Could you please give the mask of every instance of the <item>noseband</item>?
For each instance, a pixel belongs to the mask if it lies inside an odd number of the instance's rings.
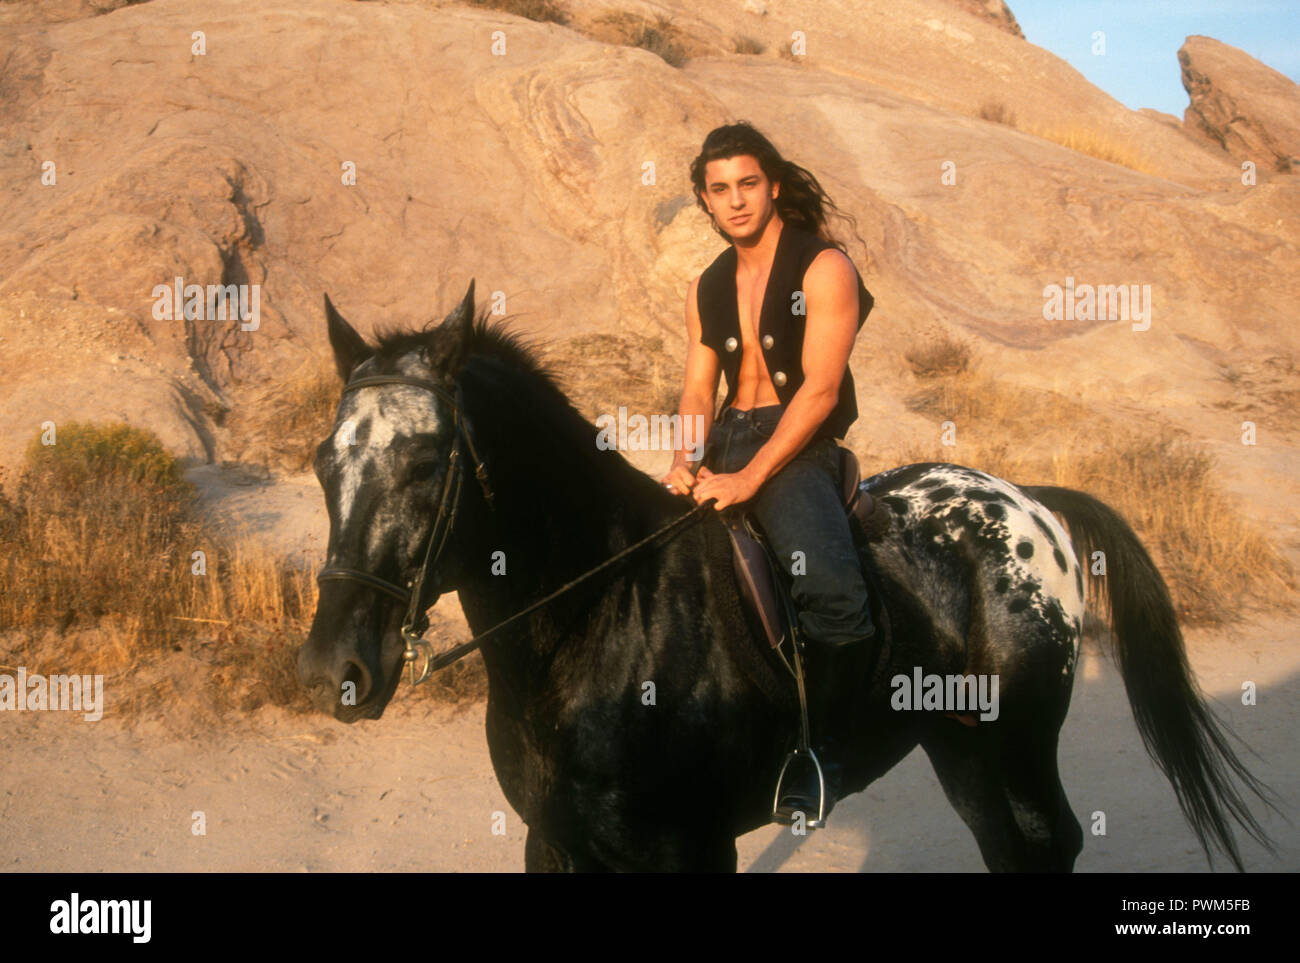
[[[415,578],[405,588],[370,573],[354,569],[335,566],[324,568],[317,577],[318,582],[333,581],[357,582],[407,604],[407,611],[400,631],[405,644],[403,658],[409,665],[412,685],[424,681],[433,670],[433,650],[422,635],[428,626],[421,603],[425,582],[430,572],[435,570],[453,527],[460,500],[463,467],[460,447],[463,440],[489,508],[493,508],[493,494],[488,483],[485,466],[474,447],[468,423],[462,412],[461,388],[458,384],[454,395],[439,385],[427,380],[401,375],[378,375],[356,379],[343,387],[344,394],[364,388],[391,385],[416,387],[430,392],[451,404],[454,417],[455,431],[436,515],[422,564]],[[416,660],[423,659],[417,679]]]

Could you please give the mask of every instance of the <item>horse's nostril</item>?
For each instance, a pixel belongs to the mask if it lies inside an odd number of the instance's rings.
[[[362,665],[350,659],[342,680],[342,692],[344,704],[361,705],[369,694],[369,674]]]

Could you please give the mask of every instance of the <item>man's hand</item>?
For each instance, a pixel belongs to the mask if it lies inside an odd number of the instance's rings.
[[[748,501],[756,495],[761,484],[757,478],[746,470],[733,473],[719,474],[713,473],[706,467],[701,467],[692,492],[696,503],[702,503],[711,498],[717,499],[714,508],[719,511],[729,506]]]
[[[661,483],[675,494],[687,494],[697,482],[696,477],[686,465],[675,462],[669,473],[661,479]],[[708,469],[700,468],[702,475]]]

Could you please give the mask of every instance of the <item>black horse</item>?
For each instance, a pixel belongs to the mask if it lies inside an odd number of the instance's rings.
[[[1083,838],[1057,775],[1057,740],[1069,703],[1089,578],[1108,596],[1114,646],[1139,729],[1209,857],[1216,846],[1242,868],[1230,821],[1269,846],[1232,778],[1258,796],[1267,793],[1234,755],[1191,676],[1167,587],[1134,533],[1114,511],[1085,493],[1054,487],[1021,487],[958,465],[929,463],[889,470],[862,483],[893,515],[884,538],[861,545],[864,566],[874,566],[894,631],[861,690],[845,765],[845,794],[861,790],[921,744],[991,870],[1071,870]],[[327,566],[343,576],[323,582],[315,620],[299,656],[299,674],[320,709],[345,722],[379,718],[402,678],[404,597],[430,551],[452,450],[466,436],[487,470],[483,487],[471,478],[454,496],[454,521],[411,610],[423,613],[442,593],[457,591],[472,631],[481,634],[694,508],[594,441],[597,434],[518,337],[474,314],[473,283],[460,306],[437,328],[381,334],[371,347],[325,300],[329,335],[345,390],[333,432],[314,460],[331,516]],[[738,593],[724,527],[711,509],[491,636],[481,646],[489,682],[486,738],[504,796],[527,824],[526,867],[530,870],[728,870],[736,868],[735,838],[769,822],[777,774],[797,729],[798,709],[790,676],[765,645]],[[894,678],[924,674],[983,674],[999,680],[998,716],[971,725],[939,712],[896,711]],[[1084,573],[1095,552],[1105,553],[1105,577]]]

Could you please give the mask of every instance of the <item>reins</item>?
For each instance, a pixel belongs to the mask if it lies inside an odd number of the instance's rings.
[[[468,422],[463,415],[459,384],[454,395],[441,386],[423,379],[400,375],[377,375],[358,379],[344,386],[343,393],[374,386],[401,385],[421,388],[441,397],[452,406],[456,428],[433,527],[421,566],[415,578],[404,588],[378,576],[360,570],[336,566],[327,567],[317,575],[318,582],[343,580],[357,582],[405,603],[408,607],[400,630],[404,642],[403,659],[409,665],[411,685],[417,685],[428,679],[431,674],[456,662],[478,648],[486,637],[533,612],[632,554],[711,507],[712,499],[695,507],[546,596],[471,639],[435,656],[431,645],[422,637],[429,625],[421,601],[427,576],[435,568],[450,535],[460,503],[461,484],[463,479],[460,445],[464,441],[489,508],[494,510],[494,495],[488,483],[486,469],[474,446]],[[423,660],[417,677],[416,662]]]
[[[677,526],[684,526],[685,522],[711,508],[712,499],[678,517],[644,538],[612,556],[592,569],[574,579],[555,591],[471,639],[452,648],[437,656],[427,657],[427,667],[418,681],[422,681],[432,672],[452,664],[479,647],[483,639],[495,632],[533,612],[640,549]],[[414,676],[414,664],[411,672]]]

